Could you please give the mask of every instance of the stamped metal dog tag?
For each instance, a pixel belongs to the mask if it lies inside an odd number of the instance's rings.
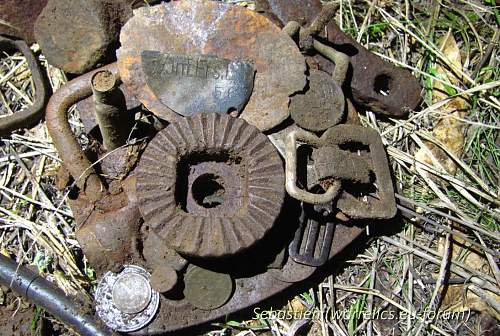
[[[255,71],[251,63],[239,60],[230,60],[213,56],[201,55],[188,55],[169,53],[162,53],[158,51],[146,50],[141,53],[141,61],[146,79],[146,83],[160,101],[176,112],[184,116],[191,116],[198,113],[208,112],[223,114],[233,111],[241,111],[251,95]]]

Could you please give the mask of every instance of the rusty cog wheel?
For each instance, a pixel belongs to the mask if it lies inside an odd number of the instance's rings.
[[[167,245],[182,254],[201,257],[219,257],[237,253],[249,247],[263,237],[273,225],[280,212],[284,199],[284,176],[283,163],[271,142],[255,127],[241,119],[219,114],[199,114],[192,117],[183,118],[158,133],[148,145],[139,163],[137,189],[140,210],[147,224],[161,236]]]

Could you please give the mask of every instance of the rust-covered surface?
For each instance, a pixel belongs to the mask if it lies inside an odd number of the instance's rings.
[[[83,194],[79,194],[78,198],[68,200],[73,211],[77,224],[76,237],[93,268],[100,274],[110,270],[118,270],[121,266],[134,260],[136,261],[141,259],[142,244],[140,243],[141,235],[140,229],[142,222],[135,194],[135,177],[130,177],[120,182],[120,193],[105,195],[96,205]]]
[[[310,69],[307,84],[305,59],[292,39],[260,14],[239,7],[206,0],[181,0],[139,9],[122,31],[119,61],[104,68],[107,77],[123,78],[125,90],[110,127],[130,117],[141,102],[156,115],[170,122],[160,131],[144,118],[136,119],[137,129],[126,146],[109,153],[97,137],[84,153],[68,125],[67,112],[72,105],[90,96],[94,71],[69,82],[54,95],[47,110],[47,125],[63,161],[63,166],[77,182],[70,203],[78,225],[76,235],[89,261],[100,275],[108,271],[117,273],[126,265],[143,268],[152,275],[148,284],[159,293],[159,312],[134,335],[158,335],[211,321],[260,303],[312,276],[364,232],[364,222],[357,219],[382,219],[394,216],[395,207],[390,171],[381,140],[376,131],[360,126],[354,106],[344,96],[339,84],[326,72]],[[219,64],[247,62],[256,70],[253,91],[245,105],[243,98],[211,114],[203,108],[184,109],[190,98],[199,96],[202,89],[213,90],[204,80],[193,84],[191,62],[197,64],[216,59],[212,75],[220,78]],[[268,7],[276,12],[275,18],[293,14],[301,2],[293,0],[289,8],[282,2],[269,0]],[[298,21],[305,27],[316,7],[316,1],[307,1]],[[307,196],[299,201],[293,191],[286,197],[290,182]],[[174,66],[168,60],[173,57],[182,69],[171,78]],[[192,95],[185,101],[173,91],[179,89]],[[280,130],[279,134],[263,135],[262,130]],[[286,173],[278,151],[286,158]],[[93,113],[86,107],[84,115]]]
[[[81,122],[84,126],[87,133],[90,133],[97,125],[95,107],[92,95],[80,101],[76,104]],[[126,89],[125,85],[121,84],[120,83],[119,88],[125,98],[126,106],[128,114],[132,111],[140,108],[141,104],[137,99],[130,91]]]
[[[205,257],[225,256],[237,253],[249,247],[262,238],[271,228],[281,210],[284,197],[284,180],[282,163],[275,149],[264,134],[241,119],[219,114],[200,114],[193,117],[186,117],[159,132],[148,145],[140,160],[137,185],[140,208],[147,224],[161,236],[166,244],[181,253],[194,256]]]
[[[124,82],[130,90],[137,93],[139,99],[148,109],[169,121],[177,119],[178,115],[168,106],[162,103],[147,84],[140,54],[145,50],[172,53],[212,55],[227,59],[239,59],[253,62],[256,70],[253,92],[241,115],[243,119],[261,130],[267,130],[279,124],[289,116],[289,96],[303,89],[306,83],[304,58],[291,38],[264,16],[239,6],[233,6],[213,1],[200,0],[190,1],[182,0],[136,10],[133,16],[123,28],[120,36],[121,48],[117,51],[120,73]]]
[[[315,70],[311,70],[308,79],[309,84],[308,89],[305,93],[294,95],[291,100],[290,107],[292,119],[302,128],[312,131],[323,131],[339,123],[342,119],[344,114],[345,100],[341,87],[332,77],[323,71]]]
[[[293,285],[295,281],[300,281],[310,277],[318,268],[300,264],[288,258],[283,268],[278,270],[274,269],[248,277],[235,278],[234,293],[227,303],[221,307],[210,310],[196,308],[185,299],[174,300],[162,297],[160,303],[160,309],[155,320],[149,325],[133,335],[161,335],[166,332],[173,331],[202,324],[217,319],[223,318],[231,314],[253,306],[267,299],[284,291]],[[329,260],[342,251],[358,237],[363,234],[364,228],[353,225],[337,225],[335,233],[336,237],[343,237],[343,239],[334,239],[331,246]]]
[[[2,34],[20,38],[31,44],[35,42],[34,31],[34,24],[38,16],[46,4],[48,0],[2,0],[0,3],[0,34]]]
[[[99,201],[106,193],[106,190],[100,178],[89,159],[85,154],[73,133],[68,120],[68,111],[70,107],[81,100],[90,96],[92,92],[91,85],[91,79],[95,72],[90,72],[67,83],[52,95],[47,106],[45,119],[48,131],[61,158],[64,166],[67,171],[74,179],[81,192],[87,196],[92,203]],[[117,71],[116,64],[114,63],[102,68],[102,70],[108,70],[117,76]]]
[[[69,73],[82,74],[96,67],[107,63],[115,58],[114,52],[118,45],[119,32],[121,27],[132,14],[133,6],[144,3],[143,1],[131,0],[49,0],[36,21],[34,30],[36,40],[40,46],[49,63]]]
[[[421,87],[417,80],[408,70],[397,67],[383,60],[358,43],[350,35],[343,32],[333,21],[326,28],[326,38],[336,50],[346,53],[350,58],[351,66],[347,84],[351,89],[354,102],[374,112],[396,117],[406,117],[410,109],[415,109],[421,100]],[[257,7],[282,25],[290,21],[297,21],[303,25],[309,25],[321,11],[322,5],[320,0],[291,1],[287,0],[256,0]],[[333,69],[333,64],[325,61],[322,57],[316,56],[315,59],[319,68],[331,73]]]

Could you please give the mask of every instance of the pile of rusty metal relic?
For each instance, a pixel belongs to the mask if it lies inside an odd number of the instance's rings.
[[[62,161],[57,182],[59,188],[69,190],[69,202],[77,223],[76,236],[90,265],[96,270],[99,282],[95,294],[95,314],[112,330],[140,335],[155,335],[208,322],[255,305],[304,281],[318,271],[331,269],[333,258],[364,233],[368,222],[382,225],[397,214],[391,173],[382,141],[375,129],[361,126],[357,111],[367,110],[390,117],[405,117],[420,101],[420,85],[408,71],[395,67],[366,50],[332,21],[337,5],[318,1],[259,0],[256,10],[209,0],[185,0],[166,2],[123,11],[132,1],[109,1],[107,8],[93,2],[82,10],[81,1],[50,1],[39,16],[33,32],[49,62],[77,76],[54,93],[45,109],[45,122]],[[68,110],[76,104],[90,142],[83,149],[68,122]],[[40,120],[32,111],[22,111],[29,116],[11,125],[0,122],[2,134]],[[49,91],[40,83],[36,89],[39,108],[43,113]],[[14,45],[30,57],[24,42],[1,39],[0,43]],[[95,69],[113,57],[120,37],[115,62]],[[92,7],[97,15],[76,15]],[[31,67],[36,82],[39,71],[36,64]]]

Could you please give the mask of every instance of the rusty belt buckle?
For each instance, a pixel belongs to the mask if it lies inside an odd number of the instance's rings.
[[[18,129],[31,126],[41,120],[49,97],[51,93],[51,90],[45,75],[28,45],[22,40],[16,40],[1,36],[0,37],[0,50],[12,50],[12,49],[20,51],[26,59],[28,67],[31,72],[36,92],[33,105],[11,115],[0,118],[0,136],[5,136]]]
[[[382,141],[378,133],[373,129],[356,125],[343,124],[331,128],[324,133],[321,139],[323,143],[328,143],[328,146],[335,146],[347,155],[339,161],[345,165],[352,164],[352,170],[350,173],[347,169],[340,169],[341,175],[333,173],[331,178],[342,180],[350,179],[365,184],[372,183],[377,189],[377,199],[371,195],[364,196],[365,201],[360,200],[344,188],[337,202],[337,208],[347,215],[352,218],[358,219],[362,218],[367,219],[386,219],[394,217],[396,210],[396,206],[392,181],[387,158]],[[357,153],[341,150],[344,148],[354,144],[368,147],[369,152],[360,157]],[[330,159],[326,158],[322,159],[320,157],[313,154],[313,158],[315,159],[318,166],[322,165],[322,161]],[[362,160],[367,163],[366,168],[361,164]],[[372,174],[373,182],[369,181]],[[321,178],[324,172],[317,177]],[[334,158],[334,162],[339,160]],[[359,175],[359,171],[364,172]]]
[[[325,193],[319,194],[312,193],[298,187],[297,184],[297,142],[302,141],[315,147],[320,147],[323,143],[322,139],[311,133],[298,128],[291,131],[287,136],[285,142],[285,183],[286,191],[293,197],[301,201],[312,204],[322,204],[330,202],[339,194],[341,186],[340,180],[334,180],[331,186],[329,186]]]

